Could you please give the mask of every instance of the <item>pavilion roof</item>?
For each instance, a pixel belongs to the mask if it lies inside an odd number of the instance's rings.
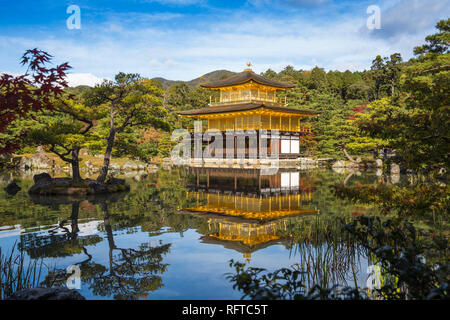
[[[200,237],[203,243],[214,244],[222,245],[224,248],[231,249],[237,251],[241,253],[252,253],[270,246],[276,244],[287,242],[287,237],[280,237],[272,239],[262,243],[256,243],[252,245],[243,243],[240,241],[233,241],[221,239],[208,234]]]
[[[257,74],[252,71],[248,70],[244,70],[243,72],[233,75],[225,79],[215,81],[205,84],[201,84],[202,87],[211,89],[225,87],[242,84],[253,80],[255,82],[260,84],[278,88],[283,89],[293,88],[296,86],[293,84],[276,81],[262,76]]]
[[[229,113],[245,111],[253,110],[263,108],[279,112],[296,114],[311,115],[316,115],[321,113],[320,111],[306,110],[302,110],[290,108],[282,106],[271,105],[262,103],[247,103],[243,104],[235,104],[223,106],[211,106],[198,109],[189,110],[177,112],[180,115],[192,116],[199,115],[215,114],[224,113]]]

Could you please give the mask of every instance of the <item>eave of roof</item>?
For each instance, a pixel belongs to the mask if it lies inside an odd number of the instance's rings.
[[[205,84],[201,84],[201,87],[212,89],[217,88],[225,87],[242,84],[253,80],[255,82],[260,84],[284,89],[293,88],[297,85],[293,84],[272,80],[257,74],[252,71],[245,71],[229,77],[225,79],[216,81],[209,83]]]
[[[203,108],[184,111],[177,112],[177,114],[182,115],[189,116],[202,115],[224,113],[228,113],[252,110],[262,108],[285,113],[300,114],[316,115],[321,113],[320,111],[306,110],[302,110],[285,107],[268,105],[257,103],[249,103],[245,104],[221,106],[207,107]]]
[[[242,243],[242,242],[238,241],[222,240],[212,236],[213,235],[204,235],[199,238],[205,243],[214,244],[218,244],[228,249],[232,249],[241,253],[252,253],[258,250],[263,249],[269,246],[287,241],[287,237],[281,237],[278,239],[269,240],[269,241],[252,245]]]

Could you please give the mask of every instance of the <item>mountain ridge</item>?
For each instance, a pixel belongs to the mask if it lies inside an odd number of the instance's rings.
[[[162,77],[156,77],[151,79],[161,82],[163,89],[166,89],[172,85],[180,83],[184,83],[191,88],[194,88],[199,85],[202,84],[223,79],[235,74],[237,73],[227,70],[216,70],[205,74],[197,78],[188,81],[176,80],[172,80],[166,79]]]

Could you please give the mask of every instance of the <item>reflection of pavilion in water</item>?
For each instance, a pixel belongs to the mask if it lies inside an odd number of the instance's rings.
[[[276,175],[262,175],[260,169],[187,168],[189,179],[187,197],[193,204],[182,212],[207,219],[209,229],[200,239],[206,243],[217,244],[241,252],[246,259],[251,257],[252,252],[280,243],[288,244],[290,239],[288,217],[315,214],[319,212],[308,207],[311,197],[312,186],[303,184],[299,171],[280,170]]]

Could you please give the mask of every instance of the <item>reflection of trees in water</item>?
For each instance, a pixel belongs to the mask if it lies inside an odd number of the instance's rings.
[[[375,184],[376,180],[376,175],[371,173],[366,173],[359,176],[356,174],[349,176],[337,174],[330,170],[317,170],[307,174],[311,183],[316,187],[312,194],[311,201],[311,205],[322,213],[331,214],[338,216],[350,215],[351,213],[356,211],[361,212],[365,215],[374,213],[378,210],[372,206],[368,206],[358,205],[356,209],[355,203],[337,198],[333,191],[333,187],[338,184],[346,183],[347,186],[358,185],[356,184],[365,185]]]
[[[101,237],[97,235],[91,235],[82,237],[78,237],[79,228],[78,223],[79,210],[81,200],[56,199],[52,197],[51,199],[34,199],[38,203],[44,205],[48,203],[54,204],[64,204],[71,203],[71,215],[69,218],[59,222],[58,226],[45,232],[36,232],[20,234],[20,242],[18,246],[20,250],[25,250],[30,257],[34,259],[56,257],[63,257],[70,256],[84,252],[86,253],[86,246],[94,245],[102,241]],[[69,227],[64,226],[69,220],[71,224]]]
[[[157,175],[151,175],[148,179],[132,183],[132,188],[133,192],[128,194],[125,201],[116,202],[111,204],[108,209],[114,220],[113,230],[116,228],[128,227],[131,233],[136,226],[140,226],[140,230],[144,232],[148,232],[153,236],[163,233],[162,228],[167,227],[171,231],[182,233],[188,229],[193,228],[196,222],[194,218],[177,214],[178,211],[189,205],[189,199],[186,199],[186,189],[184,185],[184,178],[182,170],[176,170],[166,171],[160,170]]]
[[[163,285],[160,275],[166,271],[168,265],[162,263],[163,255],[169,252],[171,244],[166,244],[153,247],[147,243],[141,244],[137,249],[129,248],[120,248],[115,245],[108,209],[106,202],[100,202],[100,207],[104,217],[104,225],[107,236],[109,251],[109,274],[105,271],[86,279],[90,286],[94,294],[105,296],[112,295],[117,299],[134,299],[147,296],[148,293],[162,287]],[[81,272],[84,273],[84,266],[81,264]],[[117,250],[118,254],[114,254]]]
[[[54,204],[58,201],[65,204],[72,203],[72,212],[69,218],[60,222],[57,227],[44,236],[33,233],[23,235],[21,243],[22,249],[27,250],[31,257],[63,257],[84,252],[88,258],[75,264],[79,266],[81,271],[81,277],[83,284],[87,284],[94,294],[104,296],[112,296],[116,299],[135,299],[147,296],[149,292],[157,289],[163,286],[160,275],[166,271],[168,265],[162,263],[163,257],[170,250],[170,244],[161,244],[154,246],[144,243],[135,248],[122,248],[117,246],[114,241],[113,230],[108,209],[107,201],[117,201],[122,197],[97,197],[88,199],[92,203],[98,205],[103,215],[103,226],[108,242],[109,265],[105,266],[94,262],[95,258],[88,251],[86,246],[97,243],[103,240],[99,235],[78,238],[78,214],[81,200],[52,197],[39,198],[34,200],[42,205]],[[48,273],[43,283],[48,286],[64,286],[70,274],[67,274],[65,269],[57,269]],[[64,226],[70,220],[70,226]]]
[[[89,245],[103,241],[100,235],[84,236],[79,236],[78,219],[80,204],[86,198],[66,197],[33,197],[33,202],[41,207],[50,207],[55,211],[59,205],[71,205],[72,211],[69,218],[65,219],[55,228],[48,233],[31,233],[22,235],[22,247],[33,257],[65,257],[86,253],[80,257],[83,261],[76,263],[81,269],[82,284],[87,285],[94,294],[102,296],[113,296],[117,299],[134,299],[146,296],[151,291],[163,287],[161,275],[167,268],[167,264],[163,264],[163,257],[170,250],[170,244],[159,244],[152,246],[147,243],[142,244],[136,248],[126,248],[118,247],[115,243],[113,233],[117,230],[124,230],[128,233],[132,233],[138,230],[150,232],[152,236],[157,235],[162,227],[169,226],[172,230],[181,232],[189,228],[190,223],[185,217],[181,217],[175,213],[185,200],[184,187],[181,176],[175,171],[170,172],[163,172],[156,177],[141,181],[133,185],[133,193],[98,196],[88,198],[89,203],[97,205],[103,215],[103,223],[97,226],[98,231],[105,233],[108,244],[108,251],[109,263],[105,265],[97,263],[95,255],[89,252]],[[59,285],[64,286],[69,275],[64,268],[50,272],[45,281],[45,285]]]

